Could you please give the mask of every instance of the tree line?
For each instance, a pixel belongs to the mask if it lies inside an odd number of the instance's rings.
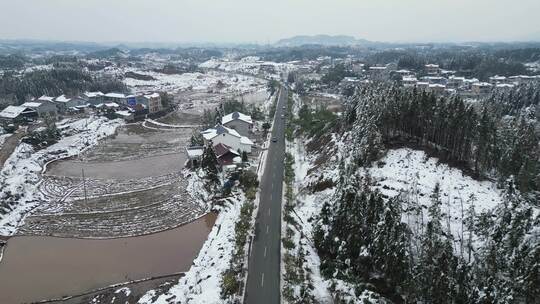
[[[68,68],[56,68],[44,70],[37,70],[19,75],[13,72],[7,72],[0,76],[0,98],[9,101],[14,104],[21,104],[33,97],[38,97],[43,95],[54,96],[58,96],[63,94],[74,95],[87,91],[118,92],[126,92],[127,88],[119,79],[106,77],[95,77],[79,68],[70,67]]]

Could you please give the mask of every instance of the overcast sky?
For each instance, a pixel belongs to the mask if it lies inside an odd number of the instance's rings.
[[[323,0],[10,0],[0,0],[0,39],[17,39],[21,38],[50,40],[107,42],[116,41],[145,42],[273,42],[279,39],[302,34],[341,34],[378,41],[498,41],[540,39],[540,0]]]

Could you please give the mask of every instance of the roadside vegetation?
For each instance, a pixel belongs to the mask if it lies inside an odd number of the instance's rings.
[[[304,233],[301,225],[298,221],[294,210],[297,204],[294,183],[295,179],[294,162],[294,158],[292,154],[286,152],[284,166],[284,180],[285,188],[283,207],[283,220],[285,224],[285,230],[282,234],[282,259],[284,266],[282,295],[286,303],[317,303],[311,292],[314,288],[309,265],[306,259],[306,251],[302,245],[309,241]],[[294,134],[296,126],[293,109],[294,107],[294,100],[292,91],[289,91],[287,107],[285,136],[288,143],[291,143],[294,139]]]
[[[234,303],[241,298],[243,289],[245,288],[244,284],[247,273],[247,257],[249,243],[247,242],[253,227],[253,218],[254,202],[259,184],[258,179],[256,174],[250,171],[244,171],[239,176],[239,184],[246,198],[241,208],[239,218],[235,225],[235,245],[229,268],[222,274],[221,293],[221,297],[229,303]]]

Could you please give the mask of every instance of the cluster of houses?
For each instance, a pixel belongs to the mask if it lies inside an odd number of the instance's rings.
[[[503,76],[494,76],[489,78],[489,81],[483,82],[469,75],[468,77],[458,76],[458,72],[443,69],[437,64],[426,64],[420,71],[414,71],[402,69],[398,71],[397,64],[393,63],[385,65],[367,65],[353,58],[339,58],[321,57],[316,60],[298,65],[297,72],[299,77],[305,81],[306,85],[305,90],[319,91],[322,89],[339,90],[343,90],[369,83],[378,80],[390,79],[399,81],[403,87],[414,87],[440,94],[458,94],[468,96],[480,96],[488,93],[495,89],[503,90],[512,88],[517,85],[534,82],[540,83],[540,75],[533,76],[525,75],[519,75],[507,77]],[[343,78],[338,87],[334,88],[325,88],[321,81],[323,75],[329,72],[331,68],[338,64],[343,64],[349,72],[352,72],[355,76]]]
[[[242,155],[251,153],[253,149],[254,143],[249,137],[253,137],[253,121],[250,116],[239,112],[234,112],[222,117],[221,122],[214,127],[201,132],[204,142],[204,146],[193,146],[186,149],[190,161],[194,166],[201,160],[203,153],[205,147],[210,146],[214,149],[219,165],[226,170],[236,169],[236,165],[242,162]]]
[[[12,124],[17,125],[46,116],[50,116],[55,117],[59,115],[65,115],[88,112],[92,110],[99,114],[111,114],[129,120],[133,120],[136,115],[153,114],[163,110],[160,94],[155,92],[141,93],[134,95],[127,95],[119,93],[86,92],[83,94],[71,97],[63,95],[57,97],[43,96],[17,106],[10,105],[0,112],[0,123],[4,125]]]
[[[460,76],[455,76],[455,71],[450,71],[442,69],[437,64],[430,64],[425,66],[424,70],[427,75],[417,78],[414,72],[407,70],[398,70],[394,72],[397,77],[401,82],[404,87],[417,87],[431,92],[443,94],[444,93],[454,93],[478,95],[482,95],[490,93],[494,88],[499,90],[510,89],[520,84],[537,82],[540,83],[540,75],[535,76],[523,75],[519,75],[507,77],[503,76],[493,76],[489,78],[489,82],[482,82],[475,78],[468,78]]]

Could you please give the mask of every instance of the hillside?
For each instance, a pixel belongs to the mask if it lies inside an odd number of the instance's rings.
[[[288,149],[292,180],[285,194],[283,240],[283,293],[287,303],[309,298],[308,303],[344,301],[348,303],[393,303],[415,302],[452,303],[463,301],[474,303],[505,303],[512,298],[527,302],[540,294],[537,285],[540,244],[537,237],[540,224],[540,210],[536,199],[537,191],[495,168],[485,166],[486,174],[496,178],[473,178],[471,169],[462,171],[468,162],[462,161],[460,167],[451,166],[441,158],[433,157],[433,150],[419,144],[414,148],[390,148],[385,132],[392,132],[379,126],[381,116],[379,94],[364,90],[354,96],[345,113],[336,118],[320,109],[310,109],[308,103],[294,110],[296,126],[290,132]],[[400,133],[401,141],[416,142],[414,138]],[[393,104],[396,118],[401,100]],[[446,101],[440,100],[434,109],[445,106]],[[514,135],[501,133],[499,140]],[[519,149],[526,154],[526,149],[507,146],[506,149]],[[452,160],[446,151],[439,156]]]

